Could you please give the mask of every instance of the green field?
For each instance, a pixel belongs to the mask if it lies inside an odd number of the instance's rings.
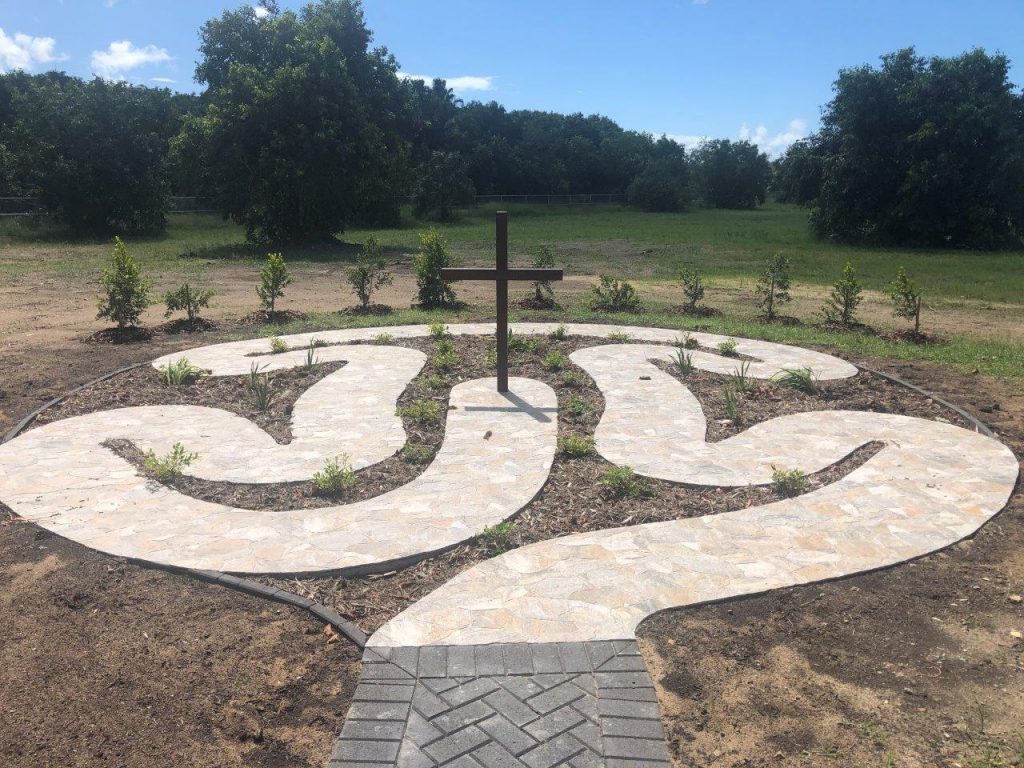
[[[643,315],[601,318],[588,310],[581,297],[565,301],[558,315],[519,312],[518,319],[586,319],[687,328],[699,325],[715,332],[839,348],[861,355],[930,360],[962,370],[1024,378],[1024,251],[983,252],[849,247],[816,241],[809,231],[806,212],[797,206],[770,204],[753,211],[699,210],[681,214],[649,214],[619,206],[509,206],[512,261],[525,264],[541,245],[550,245],[568,274],[612,274],[636,282],[647,307]],[[804,311],[804,326],[766,326],[753,319],[756,311],[748,296],[766,256],[779,251],[791,257],[794,285],[814,291],[818,305],[848,259],[854,264],[866,289],[882,292],[900,264],[906,267],[924,290],[929,313],[924,325],[941,316],[947,329],[934,344],[916,345],[871,335],[822,330]],[[241,228],[209,215],[172,216],[166,233],[156,238],[129,240],[129,247],[150,273],[192,274],[201,269],[204,280],[216,288],[218,265],[262,258],[268,248],[246,246]],[[0,274],[45,275],[92,279],[110,256],[109,241],[67,242],[46,228],[9,220],[0,224]],[[408,263],[417,246],[418,234],[431,225],[413,220],[407,213],[398,229],[346,231],[338,245],[281,249],[298,272],[304,264],[351,263],[369,233],[378,236],[392,261]],[[726,316],[694,321],[665,312],[671,304],[664,289],[657,298],[655,288],[670,285],[683,265],[694,264],[710,279],[709,302],[724,307]],[[467,210],[457,222],[439,226],[464,264],[492,264],[494,205]],[[352,317],[314,313],[301,327],[310,328],[352,323]],[[428,313],[401,310],[388,318],[389,323],[439,319]],[[462,317],[491,317],[491,307],[474,307]],[[972,317],[996,319],[980,330],[971,327]],[[887,309],[876,317],[888,325],[893,324]]]

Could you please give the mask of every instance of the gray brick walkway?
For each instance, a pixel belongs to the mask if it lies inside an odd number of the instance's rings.
[[[655,692],[634,640],[576,643],[500,644],[472,646],[438,646],[367,649],[363,662],[363,671],[348,717],[330,760],[330,768],[438,768],[551,768],[558,765],[573,768],[665,768],[669,765]]]

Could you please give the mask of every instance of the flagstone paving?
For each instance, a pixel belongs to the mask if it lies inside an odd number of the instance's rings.
[[[648,344],[612,344],[579,349],[571,357],[596,380],[607,406],[596,433],[596,448],[607,460],[668,481],[716,486],[768,483],[775,467],[817,472],[872,440],[884,443],[879,452],[840,481],[796,498],[730,513],[572,535],[523,547],[471,567],[382,627],[370,639],[360,685],[331,763],[335,766],[529,766],[667,766],[653,689],[633,644],[636,626],[653,612],[885,567],[941,548],[970,535],[1004,506],[1018,477],[1018,460],[999,441],[949,424],[895,415],[845,411],[810,412],[772,419],[724,441],[708,444],[703,410],[684,384],[650,361],[671,359],[676,330],[566,324],[567,333],[606,337],[623,334]],[[68,419],[31,430],[0,449],[0,498],[20,514],[59,534],[112,553],[181,566],[255,574],[390,567],[466,539],[523,508],[545,483],[554,453],[557,428],[555,392],[541,382],[512,378],[510,398],[496,394],[493,380],[468,381],[453,388],[443,448],[426,472],[407,486],[367,501],[322,509],[262,513],[206,503],[149,482],[101,443],[117,436],[158,450],[178,441],[201,445],[209,456],[192,470],[200,477],[308,477],[325,456],[348,451],[363,466],[400,445],[404,436],[393,411],[399,391],[423,364],[422,355],[393,347],[351,346],[386,332],[396,338],[426,336],[427,326],[321,332],[283,337],[293,351],[272,355],[267,338],[221,344],[166,356],[155,367],[183,357],[217,375],[247,374],[254,363],[270,370],[303,364],[306,348],[315,338],[329,345],[315,350],[321,360],[347,360],[347,365],[299,398],[292,447],[279,445],[246,421],[214,409],[185,406],[130,408]],[[752,357],[746,375],[766,379],[784,368],[810,368],[821,379],[850,377],[857,369],[836,357],[784,345],[738,339],[737,352]],[[696,368],[728,374],[743,365],[739,361],[697,350],[691,356]],[[454,335],[494,333],[491,324],[450,325]],[[518,334],[550,333],[556,324],[514,324]],[[693,333],[699,344],[713,348],[727,337]],[[348,406],[367,410],[363,424]]]

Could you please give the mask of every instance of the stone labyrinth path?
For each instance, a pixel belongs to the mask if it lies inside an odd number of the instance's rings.
[[[877,440],[883,448],[842,480],[796,498],[722,514],[577,534],[529,545],[475,565],[388,622],[370,638],[354,702],[331,760],[331,766],[485,766],[667,766],[655,693],[634,641],[636,625],[657,611],[867,571],[928,554],[973,533],[1004,506],[1018,478],[1018,463],[1010,450],[994,439],[945,423],[902,416],[852,411],[809,412],[774,418],[718,443],[707,443],[705,416],[694,394],[652,362],[672,360],[676,330],[567,324],[569,334],[592,336],[626,333],[645,344],[610,344],[578,349],[571,358],[595,380],[607,403],[596,433],[596,449],[606,460],[654,478],[700,486],[739,486],[770,483],[773,465],[816,473]],[[300,366],[313,337],[328,342],[317,357],[347,364],[308,389],[294,404],[291,443],[282,446],[251,422],[224,410],[194,406],[133,407],[74,417],[35,428],[0,448],[0,499],[24,518],[97,550],[161,564],[248,574],[362,573],[400,566],[468,539],[523,509],[544,486],[556,450],[557,398],[542,382],[513,377],[507,397],[496,393],[493,379],[470,380],[453,387],[443,446],[428,470],[405,486],[364,501],[317,509],[257,512],[201,501],[147,480],[103,443],[117,437],[162,454],[179,441],[202,456],[187,472],[204,479],[256,483],[308,480],[328,458],[346,452],[357,469],[384,460],[406,442],[395,401],[426,362],[422,352],[396,346],[352,345],[386,331],[398,339],[428,335],[427,326],[323,332],[283,337],[294,351],[271,355],[267,338],[209,346],[155,360],[154,367],[184,356],[216,377],[246,374],[254,362],[271,370]],[[765,380],[784,368],[810,367],[821,380],[851,377],[857,369],[836,357],[779,344],[740,339],[737,351],[753,359],[748,375]],[[732,374],[736,361],[695,350],[692,363],[702,370]],[[451,325],[455,335],[494,334],[493,325]],[[516,334],[548,334],[555,325],[525,323],[514,326]],[[725,337],[695,333],[701,346],[713,348]]]

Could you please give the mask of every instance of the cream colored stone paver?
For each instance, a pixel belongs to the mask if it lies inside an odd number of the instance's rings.
[[[160,456],[168,452],[179,441],[200,458],[184,470],[187,474],[209,480],[245,483],[271,483],[309,480],[324,464],[325,460],[345,453],[356,470],[387,459],[406,443],[406,435],[395,405],[400,395],[425,364],[426,356],[417,350],[400,347],[349,345],[316,349],[316,356],[322,362],[342,360],[347,364],[310,387],[295,402],[291,419],[292,441],[282,445],[248,419],[218,409],[204,408],[183,416],[178,410],[171,419],[158,415],[135,422],[130,439],[142,450],[152,449]],[[305,362],[305,352],[288,352],[273,361],[278,368],[299,366]]]
[[[100,443],[107,438],[130,438],[142,431],[166,429],[173,436],[178,425],[192,419],[203,420],[211,410],[186,406],[128,408],[71,418],[36,428],[0,447],[0,498],[18,514],[58,534],[105,552],[169,565],[243,573],[298,573],[353,568],[414,556],[454,545],[511,516],[529,502],[546,481],[555,450],[557,426],[555,393],[542,382],[512,377],[508,397],[496,393],[494,378],[466,382],[453,387],[444,444],[434,461],[423,474],[402,488],[361,502],[318,509],[281,511],[239,509],[194,499],[138,476],[133,467]]]
[[[662,610],[852,574],[889,565],[932,552],[971,534],[1006,504],[1017,480],[1018,463],[1011,451],[995,440],[951,425],[902,416],[844,412],[836,430],[853,429],[861,439],[884,439],[887,447],[839,482],[797,498],[730,513],[574,535],[526,546],[470,568],[386,624],[369,640],[372,646],[468,645],[501,642],[551,642],[629,638],[643,618]],[[831,412],[802,415],[829,421],[838,415]]]

